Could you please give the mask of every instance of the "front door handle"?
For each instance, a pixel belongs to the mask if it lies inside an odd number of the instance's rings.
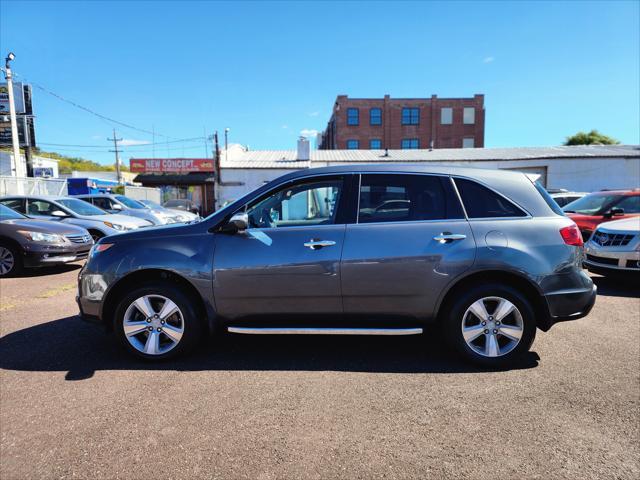
[[[325,240],[318,240],[312,239],[308,242],[304,242],[304,246],[309,248],[313,250],[317,250],[326,247],[333,246],[337,243],[335,241]]]
[[[466,239],[466,235],[462,234],[453,234],[449,232],[444,232],[432,238],[441,243],[449,243],[457,240],[461,240]]]

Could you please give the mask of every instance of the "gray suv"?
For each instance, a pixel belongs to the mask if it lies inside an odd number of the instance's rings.
[[[100,240],[79,275],[79,305],[83,319],[102,323],[133,354],[146,359],[163,359],[189,351],[205,333],[221,329],[238,334],[318,334],[407,335],[443,331],[451,346],[467,359],[491,367],[506,367],[531,347],[537,328],[546,332],[554,323],[586,316],[595,302],[596,287],[582,268],[583,252],[581,234],[544,190],[522,173],[461,168],[389,165],[330,167],[293,172],[265,185],[198,223],[125,233]]]

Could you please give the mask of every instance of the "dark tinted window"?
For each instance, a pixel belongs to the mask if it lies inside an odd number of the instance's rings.
[[[469,218],[519,217],[528,215],[508,200],[487,188],[473,181],[462,179],[456,179],[455,181]]]
[[[2,200],[1,204],[5,205],[10,208],[21,213],[26,213],[25,207],[25,203],[24,199],[5,199],[7,200]]]
[[[462,218],[463,215],[458,201],[448,185],[449,179],[441,177],[422,175],[362,175],[358,223],[434,220],[449,218]]]
[[[566,201],[563,197],[561,197],[555,200],[542,185],[538,180],[534,184],[537,190],[543,198],[548,205],[556,214],[564,216],[564,211],[560,208],[570,202]],[[564,203],[560,203],[561,200]]]
[[[83,200],[85,200],[90,202],[92,201],[94,205],[104,210],[111,210],[112,208],[112,202],[109,198],[103,197],[94,197],[91,199],[87,198]]]
[[[616,208],[622,208],[625,214],[636,213],[640,213],[640,195],[630,196],[624,197],[624,199],[614,206]]]

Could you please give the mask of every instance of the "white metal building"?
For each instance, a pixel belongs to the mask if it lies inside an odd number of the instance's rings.
[[[45,178],[59,178],[58,164],[58,160],[50,158],[34,155],[32,159],[33,161],[34,172],[37,176]],[[0,176],[12,176],[11,165],[11,159],[13,158],[13,154],[5,151],[0,151]],[[25,162],[25,157],[21,154],[22,162]]]
[[[260,186],[265,183],[291,171],[305,168],[335,165],[373,163],[411,163],[467,166],[496,169],[509,169],[538,174],[542,183],[548,188],[563,188],[575,191],[592,191],[604,189],[627,189],[640,187],[640,146],[634,145],[594,146],[569,146],[547,147],[411,150],[308,150],[308,142],[300,141],[296,150],[247,151],[240,148],[230,149],[227,159],[223,151],[221,161],[221,185],[217,186],[217,207],[221,206]]]

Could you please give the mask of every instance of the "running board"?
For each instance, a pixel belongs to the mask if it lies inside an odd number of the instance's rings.
[[[265,328],[243,327],[228,327],[228,331],[232,333],[247,334],[293,334],[316,335],[414,335],[423,333],[423,328]]]

